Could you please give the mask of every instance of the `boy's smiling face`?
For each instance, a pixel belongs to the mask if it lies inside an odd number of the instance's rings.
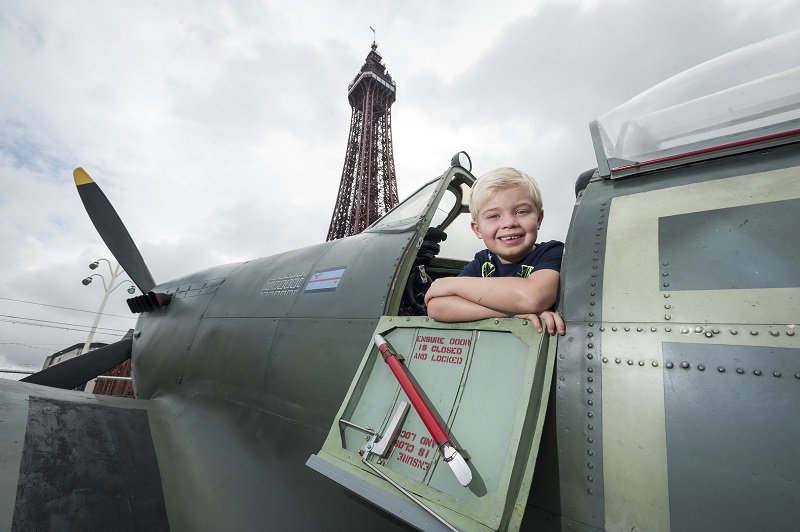
[[[543,210],[537,211],[533,201],[524,188],[520,187],[513,187],[499,192],[488,198],[480,208],[476,220],[471,221],[471,226],[476,235],[483,240],[488,250],[496,255],[501,262],[506,264],[521,261],[533,250],[544,214]]]

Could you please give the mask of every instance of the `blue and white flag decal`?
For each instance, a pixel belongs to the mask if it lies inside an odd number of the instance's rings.
[[[324,292],[335,291],[343,275],[345,268],[337,268],[328,270],[316,271],[312,273],[307,282],[304,292]]]

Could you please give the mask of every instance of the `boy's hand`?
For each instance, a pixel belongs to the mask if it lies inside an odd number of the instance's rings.
[[[557,333],[561,336],[565,336],[565,325],[563,319],[560,314],[549,310],[538,313],[538,315],[534,313],[514,315],[514,317],[531,321],[538,333],[542,333],[542,328],[540,319],[544,319],[548,334],[553,335]]]

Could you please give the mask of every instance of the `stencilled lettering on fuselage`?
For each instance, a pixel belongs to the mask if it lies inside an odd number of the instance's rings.
[[[471,344],[471,339],[462,338],[447,338],[438,336],[418,335],[417,338],[416,350],[413,355],[413,358],[430,362],[460,365],[464,364],[464,357]]]
[[[265,286],[260,293],[264,296],[292,295],[298,293],[310,269],[301,270],[285,275],[268,279]]]

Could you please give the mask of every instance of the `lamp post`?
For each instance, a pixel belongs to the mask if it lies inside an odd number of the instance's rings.
[[[107,284],[104,275],[97,273],[93,274],[83,279],[82,284],[86,286],[92,282],[92,278],[97,277],[101,278],[105,290],[103,298],[86,341],[80,354],[85,354],[88,350],[90,346],[109,296],[111,293],[125,283],[130,283],[131,286],[127,290],[129,294],[133,294],[136,290],[132,282],[127,279],[121,281],[114,286],[115,280],[124,272],[118,263],[116,267],[112,272],[111,264],[108,260],[100,258],[89,265],[90,269],[94,270],[98,268],[101,261],[107,264],[111,277]]]

